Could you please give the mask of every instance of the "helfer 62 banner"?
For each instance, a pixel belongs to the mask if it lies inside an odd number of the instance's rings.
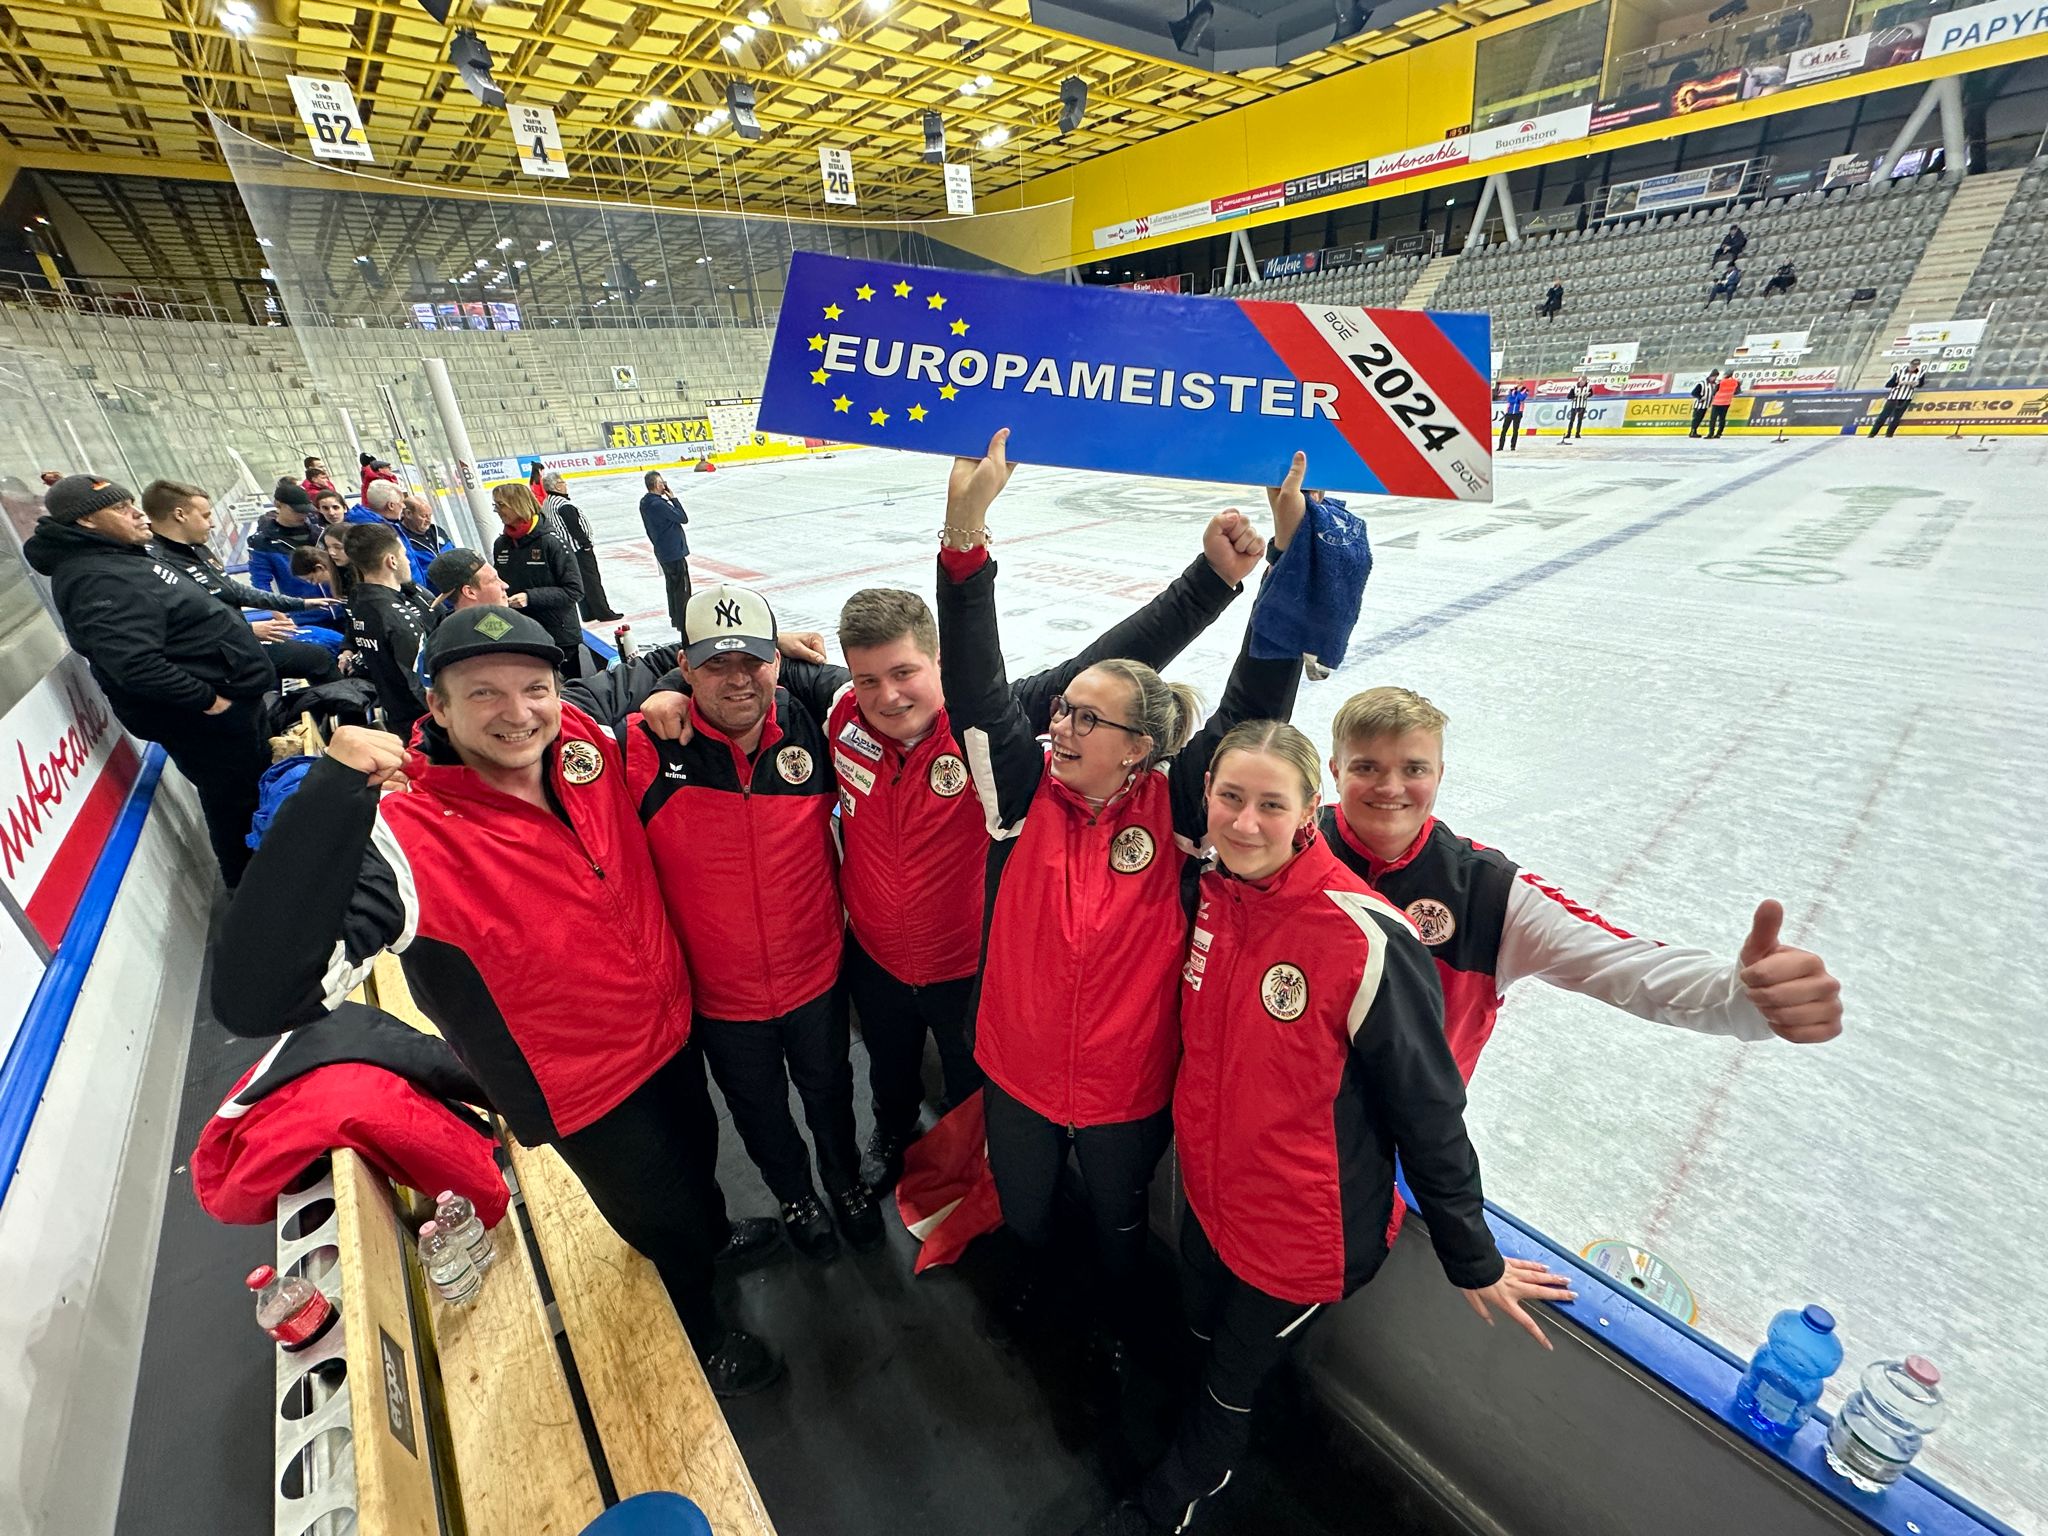
[[[1344,492],[1474,501],[1491,500],[1490,321],[1483,315],[1185,297],[1068,285],[800,253],[792,262],[757,421],[768,431],[944,454],[980,456],[996,428],[1010,426],[1009,457],[1018,462],[1233,483],[1278,484],[1295,450],[1307,452],[1317,485]]]

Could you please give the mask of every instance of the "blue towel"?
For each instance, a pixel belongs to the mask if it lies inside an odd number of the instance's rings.
[[[1340,665],[1362,606],[1363,592],[1373,564],[1365,522],[1336,497],[1325,495],[1319,503],[1310,499],[1301,528],[1264,580],[1250,618],[1250,655],[1258,660],[1303,657],[1312,678]]]
[[[252,829],[244,840],[251,849],[259,848],[282,804],[297,788],[301,780],[317,759],[310,756],[295,756],[273,763],[259,780],[259,803],[252,819]]]

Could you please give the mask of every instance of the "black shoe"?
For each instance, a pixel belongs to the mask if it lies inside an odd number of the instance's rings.
[[[719,1348],[701,1362],[707,1381],[715,1395],[721,1398],[737,1398],[761,1391],[780,1379],[784,1369],[782,1359],[762,1340],[736,1328],[729,1328]]]
[[[881,1195],[894,1188],[902,1175],[905,1146],[915,1137],[895,1134],[884,1130],[878,1125],[871,1134],[861,1163],[861,1180],[872,1194]]]
[[[1101,1516],[1078,1529],[1074,1536],[1166,1536],[1167,1528],[1152,1521],[1137,1501],[1129,1500],[1119,1503]]]
[[[988,1310],[984,1319],[984,1333],[989,1340],[1001,1347],[1012,1346],[1035,1330],[1043,1312],[1043,1294],[1034,1269],[1010,1272],[995,1302]]]
[[[832,1195],[832,1203],[838,1217],[839,1227],[848,1245],[857,1253],[871,1252],[883,1242],[883,1228],[881,1215],[864,1184],[857,1183],[849,1189]]]
[[[784,1205],[782,1219],[791,1243],[807,1257],[819,1262],[828,1261],[838,1256],[840,1245],[830,1217],[815,1195],[808,1195]]]
[[[780,1246],[782,1224],[773,1217],[750,1217],[730,1222],[728,1241],[713,1257],[719,1264],[736,1264],[767,1257]]]
[[[591,615],[588,622],[616,622],[624,619],[625,615],[615,612],[609,612]]]

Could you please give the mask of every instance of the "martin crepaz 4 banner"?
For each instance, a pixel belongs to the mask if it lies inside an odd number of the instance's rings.
[[[1069,285],[799,253],[792,262],[758,419],[765,431],[978,458],[997,428],[1010,427],[1009,457],[1016,462],[1254,485],[1280,483],[1295,450],[1307,452],[1315,484],[1340,492],[1490,501],[1489,318],[1481,315],[1188,297]]]

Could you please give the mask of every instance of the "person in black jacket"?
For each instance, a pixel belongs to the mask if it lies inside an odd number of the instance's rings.
[[[32,567],[47,577],[69,642],[85,656],[116,717],[132,734],[161,744],[198,791],[212,846],[228,886],[235,886],[251,854],[245,841],[270,753],[261,725],[261,701],[277,677],[257,638],[235,610],[181,568],[149,554],[150,526],[127,487],[87,474],[67,476],[49,490],[41,520],[23,550]]]
[[[541,503],[543,513],[559,521],[569,537],[583,581],[584,596],[580,605],[584,617],[592,622],[616,621],[624,616],[613,609],[605,591],[591,531],[579,507],[570,499],[564,477],[556,472],[546,472],[541,477],[544,498]]]
[[[410,579],[410,562],[403,542],[397,531],[383,524],[351,524],[344,535],[351,566],[358,576],[348,603],[353,640],[364,672],[375,685],[387,730],[409,744],[415,723],[428,711],[416,664],[425,639],[434,626],[432,599]]]
[[[214,525],[210,498],[195,487],[159,479],[145,488],[141,503],[153,532],[150,553],[186,572],[234,611],[263,614],[248,620],[280,678],[301,679],[316,686],[340,676],[334,659],[341,639],[331,628],[332,608],[286,594],[261,591],[223,572],[208,542]],[[289,614],[307,615],[305,632]],[[332,645],[315,638],[332,634]]]
[[[492,560],[511,595],[510,606],[527,612],[545,627],[565,657],[565,676],[583,676],[583,635],[579,614],[584,592],[581,573],[570,537],[559,523],[543,514],[530,489],[521,482],[508,482],[492,488],[493,507],[504,529],[493,544]]]

